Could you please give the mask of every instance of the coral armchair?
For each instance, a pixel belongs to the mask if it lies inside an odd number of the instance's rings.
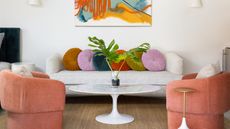
[[[2,108],[6,110],[8,114],[7,121],[7,129],[62,129],[62,124],[63,114],[65,99],[65,91],[64,84],[61,82],[53,80],[50,80],[48,76],[44,74],[36,72],[32,72],[34,78],[23,77],[19,75],[13,73],[7,70],[3,70],[5,71],[0,72],[0,96],[1,104]]]
[[[182,94],[175,92],[175,88],[183,87],[195,89],[197,92],[187,94],[187,116],[186,114],[187,123],[190,129],[224,129],[224,113],[230,109],[230,73],[222,73],[208,78],[200,79],[195,79],[196,74],[192,74],[184,76],[182,80],[174,81],[168,84],[166,91],[167,101],[168,124],[168,129],[178,129],[181,123],[182,119],[182,110],[183,112],[182,105],[183,103]]]

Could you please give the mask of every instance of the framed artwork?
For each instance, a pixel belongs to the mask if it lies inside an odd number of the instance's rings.
[[[152,24],[152,0],[75,0],[75,22],[76,26],[151,26]]]

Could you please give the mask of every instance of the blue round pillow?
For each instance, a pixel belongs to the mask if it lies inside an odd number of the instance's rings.
[[[106,57],[104,56],[99,55],[101,56],[95,55],[99,53],[95,53],[93,57],[93,64],[97,72],[98,71],[109,71],[110,69],[106,61]]]

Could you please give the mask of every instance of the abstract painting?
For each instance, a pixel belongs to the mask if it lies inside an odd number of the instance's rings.
[[[151,26],[152,24],[152,4],[151,0],[75,0],[75,22],[76,26]]]

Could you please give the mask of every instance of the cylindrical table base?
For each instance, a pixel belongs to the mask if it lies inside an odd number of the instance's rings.
[[[124,114],[117,114],[115,115],[111,113],[112,114],[106,114],[97,116],[96,119],[97,121],[105,124],[124,124],[129,123],[135,120],[134,119],[132,116]]]
[[[117,107],[117,100],[119,96],[119,94],[112,94],[111,96],[113,101],[112,112],[109,114],[105,114],[97,116],[96,119],[97,121],[105,124],[124,124],[129,123],[133,121],[134,121],[134,117],[130,116],[131,115],[121,114],[119,113]]]

